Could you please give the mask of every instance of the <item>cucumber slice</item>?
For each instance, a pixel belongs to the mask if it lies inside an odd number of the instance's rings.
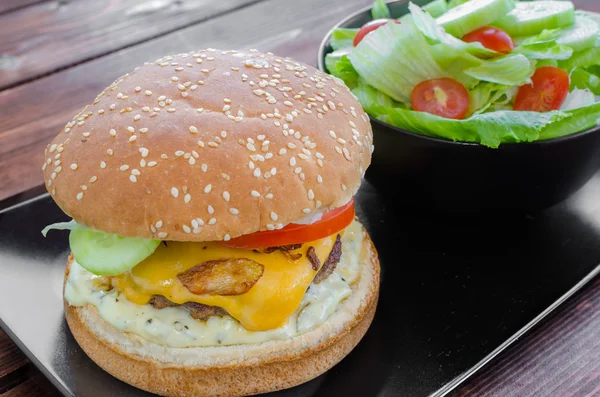
[[[129,238],[111,234],[96,231],[87,228],[71,229],[69,240],[71,249],[76,260],[83,268],[97,275],[117,275],[132,268],[154,252],[160,243],[160,240],[136,238]]]
[[[515,8],[515,4],[513,0],[472,0],[468,2],[451,9],[436,20],[448,33],[456,37],[461,37],[470,32],[487,25],[508,13]]]
[[[546,1],[534,1],[520,2],[516,4],[516,8],[503,17],[494,22],[493,25],[502,29],[513,37],[534,35],[539,33],[545,29],[553,29],[562,28],[573,25],[575,21],[574,6],[572,2],[568,1]]]
[[[448,4],[446,0],[435,0],[423,6],[422,9],[427,12],[434,18],[436,18],[448,11]]]
[[[561,32],[560,37],[555,41],[559,44],[571,47],[575,52],[587,49],[595,46],[596,41],[600,32],[600,27],[597,22],[583,15],[575,15],[575,24]]]

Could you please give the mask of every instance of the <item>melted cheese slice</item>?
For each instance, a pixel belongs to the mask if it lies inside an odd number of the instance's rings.
[[[147,304],[153,295],[162,295],[171,301],[180,304],[192,302],[223,308],[245,328],[251,331],[261,331],[281,327],[297,309],[306,291],[316,274],[306,256],[308,247],[313,246],[322,265],[331,251],[336,235],[304,244],[292,253],[302,253],[302,258],[294,261],[287,255],[279,251],[268,254],[260,253],[248,250],[229,248],[214,242],[168,242],[168,246],[161,244],[152,255],[129,271],[113,278],[114,286],[123,293],[129,301],[142,305]],[[203,262],[227,258],[247,258],[264,265],[263,275],[250,290],[243,294],[231,296],[209,295],[194,295],[177,278],[178,274]]]

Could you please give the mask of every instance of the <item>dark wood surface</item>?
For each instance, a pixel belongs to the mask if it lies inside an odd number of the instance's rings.
[[[43,148],[71,117],[117,77],[144,62],[168,53],[206,47],[229,48],[251,47],[292,57],[315,65],[318,43],[332,25],[347,14],[369,4],[370,0],[204,0],[157,0],[150,2],[139,0],[68,0],[50,1],[28,0],[0,0],[0,201],[41,185],[42,177],[40,169]],[[501,355],[452,395],[461,396],[600,396],[600,278],[593,282]],[[0,330],[0,397],[33,396],[58,396],[57,392],[7,337]],[[600,0],[575,0],[577,7],[600,12]]]

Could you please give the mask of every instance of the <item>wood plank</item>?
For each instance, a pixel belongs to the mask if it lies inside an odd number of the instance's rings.
[[[318,45],[333,23],[353,11],[371,3],[371,0],[306,0],[302,2],[274,0],[269,0],[209,21],[118,52],[9,90],[0,93],[0,107],[3,111],[0,117],[0,180],[0,200],[42,183],[41,167],[43,148],[71,117],[117,77],[148,60],[153,60],[162,55],[189,49],[210,47],[221,48],[238,48],[255,47],[261,50],[274,52],[284,56],[292,56],[304,62],[315,64]],[[266,24],[265,15],[277,15]]]
[[[524,397],[545,396],[597,396],[600,385],[600,340],[597,333],[600,328],[600,275],[580,292],[566,302],[547,318],[533,328],[529,333],[503,352],[486,367],[451,394],[452,397],[481,397],[520,396]]]
[[[262,0],[156,0],[152,1],[140,0],[96,0],[94,1],[60,1],[44,2],[9,13],[0,16],[0,24],[2,32],[0,36],[0,54],[3,54],[3,70],[0,74],[0,89],[100,56],[168,33],[231,10],[261,1]]]
[[[33,5],[34,4],[50,0],[4,0],[0,2],[0,14],[6,13],[18,9]]]
[[[0,397],[58,397],[60,394],[54,387],[47,378],[37,371],[36,374],[14,388],[0,395]]]
[[[9,338],[5,333],[0,330],[0,379],[28,364],[27,358]]]

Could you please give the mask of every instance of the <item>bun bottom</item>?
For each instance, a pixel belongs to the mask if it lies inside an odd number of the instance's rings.
[[[67,322],[77,342],[88,356],[103,369],[115,377],[133,386],[159,395],[177,397],[228,397],[250,395],[280,390],[304,383],[322,374],[339,362],[354,348],[365,334],[371,323],[375,313],[379,289],[379,261],[373,244],[365,231],[361,260],[361,278],[353,287],[353,294],[343,302],[324,324],[306,333],[287,340],[266,342],[246,345],[176,348],[156,345],[136,336],[122,332],[102,319],[93,305],[80,307],[70,306],[65,300],[65,311]],[[67,276],[72,257],[67,264]]]

